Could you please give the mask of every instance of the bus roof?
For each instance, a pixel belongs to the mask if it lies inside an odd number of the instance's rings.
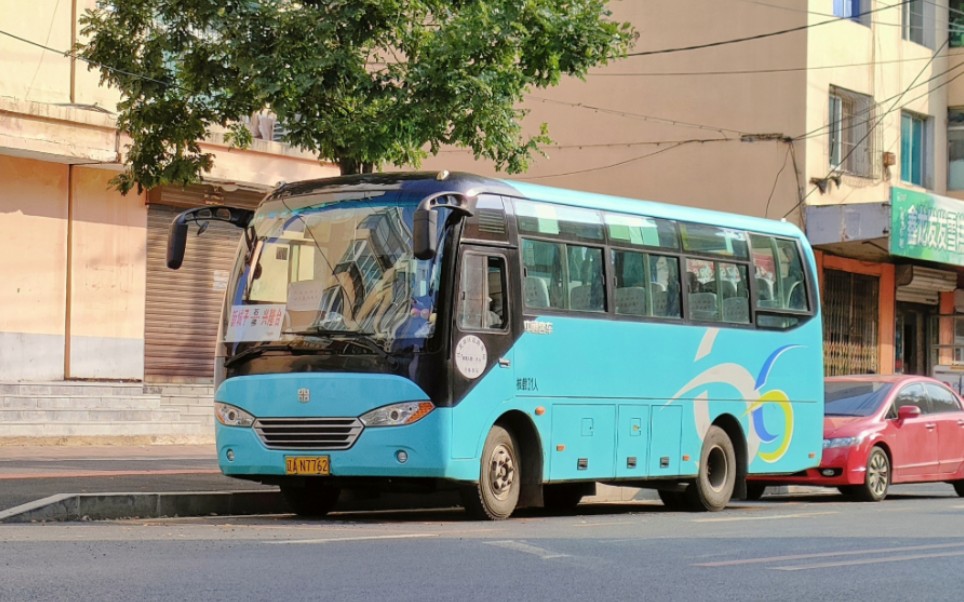
[[[710,224],[724,227],[762,232],[803,239],[804,235],[796,225],[783,221],[672,204],[541,185],[509,179],[492,178],[464,172],[388,172],[335,177],[286,183],[268,195],[268,199],[292,195],[311,194],[333,188],[351,188],[357,190],[405,190],[418,194],[428,194],[446,189],[466,193],[480,189],[497,194],[570,206]]]
[[[522,197],[534,200],[593,209],[643,215],[653,217],[704,223],[737,229],[744,229],[800,238],[805,237],[797,226],[789,222],[661,202],[643,200],[568,189],[559,188],[510,180],[501,180],[504,184],[516,189]]]

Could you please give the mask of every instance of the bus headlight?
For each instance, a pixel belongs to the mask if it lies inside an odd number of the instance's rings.
[[[362,415],[360,419],[363,424],[369,427],[392,426],[411,424],[421,419],[432,411],[435,406],[431,402],[425,401],[423,402],[404,402],[381,407]]]
[[[222,425],[236,427],[251,427],[255,419],[252,415],[234,406],[216,401],[214,405],[216,418]]]

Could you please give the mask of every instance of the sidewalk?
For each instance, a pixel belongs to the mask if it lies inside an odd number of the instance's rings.
[[[276,488],[223,476],[218,469],[214,445],[159,445],[155,446],[0,446],[0,523],[20,515],[26,520],[67,519],[89,517],[115,518],[127,511],[129,516],[146,513],[153,506],[152,512],[206,514],[245,510],[232,505],[232,498],[241,498],[240,492],[256,492],[254,497],[269,502],[268,506],[257,505],[256,511],[286,511]]]

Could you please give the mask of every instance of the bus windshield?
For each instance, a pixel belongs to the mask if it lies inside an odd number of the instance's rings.
[[[419,198],[407,198],[394,191],[316,193],[265,200],[254,218],[229,288],[222,332],[224,343],[283,341],[313,336],[370,338],[378,340],[381,347],[389,350],[400,341],[425,340],[434,333],[439,256],[429,260],[415,260],[412,251],[413,218]]]

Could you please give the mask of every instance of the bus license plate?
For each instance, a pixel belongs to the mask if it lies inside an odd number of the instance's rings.
[[[325,476],[330,474],[330,460],[329,456],[308,457],[301,457],[285,456],[286,470],[286,474],[291,475]]]

